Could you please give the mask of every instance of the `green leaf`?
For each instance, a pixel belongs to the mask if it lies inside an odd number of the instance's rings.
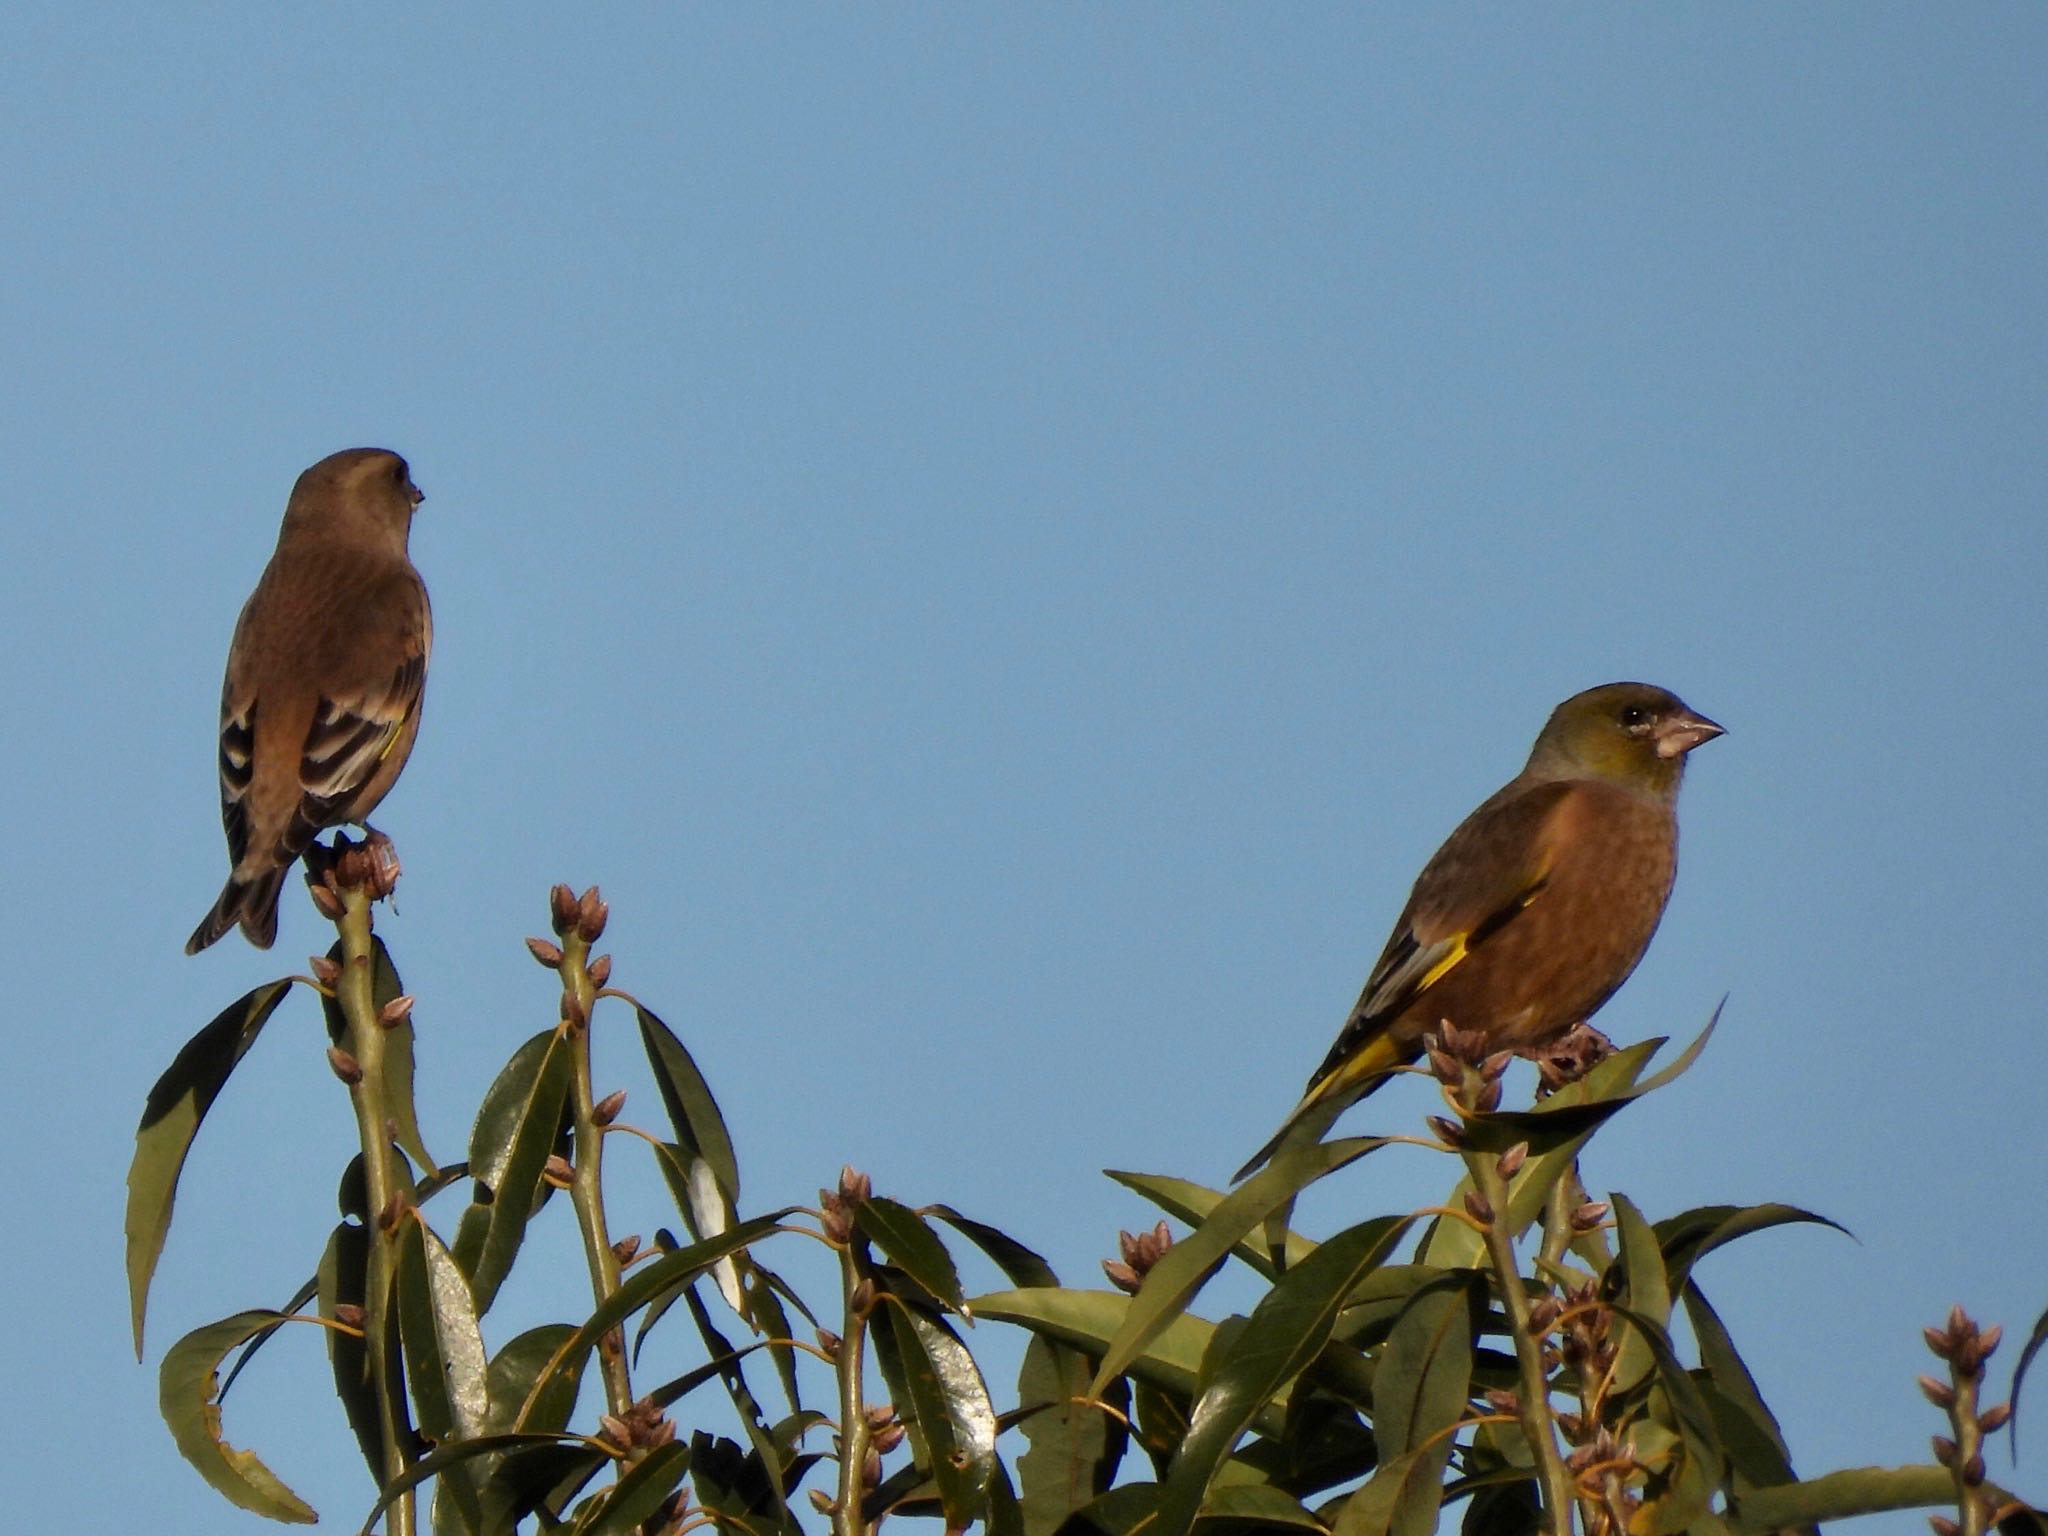
[[[670,1028],[651,1011],[635,1005],[643,1041],[661,1096],[679,1142],[695,1157],[705,1159],[727,1201],[736,1206],[741,1190],[735,1154],[724,1122],[706,1082],[686,1048]]]
[[[179,1177],[197,1129],[237,1064],[242,1060],[292,984],[287,978],[256,988],[225,1009],[189,1040],[153,1087],[146,1100],[127,1181],[127,1201],[124,1227],[133,1337],[137,1358],[141,1360],[148,1290],[169,1229]]]
[[[871,1196],[860,1204],[857,1220],[862,1231],[886,1253],[890,1259],[933,1298],[948,1307],[965,1314],[966,1304],[955,1264],[942,1242],[917,1212],[891,1198]]]
[[[784,1208],[739,1224],[723,1235],[675,1251],[638,1268],[579,1328],[561,1343],[529,1389],[512,1422],[519,1429],[528,1426],[544,1391],[564,1372],[580,1372],[588,1352],[603,1334],[643,1307],[690,1282],[727,1254],[739,1251],[776,1228],[795,1208]]]
[[[1129,1438],[1123,1419],[1083,1400],[1094,1364],[1086,1354],[1035,1334],[1026,1346],[1018,1384],[1018,1401],[1024,1409],[1038,1409],[1023,1420],[1020,1428],[1030,1447],[1018,1461],[1022,1517],[1028,1536],[1050,1536],[1067,1518],[1110,1486]],[[1128,1392],[1120,1378],[1113,1386],[1118,1398],[1106,1406],[1127,1411]]]
[[[1046,1287],[1033,1287],[991,1293],[972,1299],[969,1304],[977,1318],[1009,1322],[1098,1358],[1111,1339],[1123,1331],[1134,1299],[1119,1293]],[[1191,1399],[1198,1387],[1201,1361],[1214,1332],[1214,1325],[1187,1313],[1172,1318],[1124,1368],[1133,1376],[1154,1382],[1167,1391]],[[1106,1395],[1091,1384],[1087,1396],[1101,1400]]]
[[[1613,1314],[1629,1324],[1651,1353],[1658,1387],[1668,1396],[1673,1426],[1685,1441],[1689,1454],[1701,1460],[1706,1489],[1721,1487],[1726,1477],[1726,1452],[1722,1446],[1717,1423],[1696,1382],[1673,1350],[1664,1324],[1633,1307],[1612,1304]]]
[[[1596,1127],[1590,1126],[1544,1151],[1534,1152],[1511,1182],[1508,1209],[1509,1230],[1518,1236],[1541,1217],[1551,1191],[1573,1169],[1584,1146]],[[1561,1108],[1610,1100],[1632,1088],[1664,1040],[1655,1038],[1624,1047],[1595,1065],[1585,1077],[1560,1089],[1544,1102]],[[1446,1203],[1456,1206],[1470,1187],[1469,1180]]]
[[[1220,1483],[1210,1489],[1200,1512],[1202,1521],[1217,1521],[1292,1528],[1321,1533],[1325,1528],[1299,1501],[1279,1488],[1259,1482]]]
[[[366,1342],[359,1332],[330,1328],[324,1330],[336,1392],[373,1480],[382,1478],[384,1470],[382,1422],[376,1393],[372,1385]],[[318,1313],[333,1322],[340,1306],[364,1307],[366,1299],[368,1243],[364,1227],[345,1220],[332,1231],[316,1274]]]
[[[224,1442],[216,1396],[217,1369],[226,1353],[265,1328],[282,1321],[284,1315],[265,1309],[242,1312],[189,1332],[166,1352],[159,1373],[160,1410],[181,1453],[217,1491],[238,1507],[286,1523],[314,1523],[318,1516],[250,1451],[236,1449]]]
[[[1889,1468],[1869,1467],[1841,1470],[1812,1480],[1754,1489],[1742,1497],[1733,1524],[1745,1536],[1767,1536],[1784,1528],[1819,1523],[1894,1510],[1953,1507],[1956,1492],[1952,1474],[1944,1466],[1915,1466]],[[1981,1490],[1997,1505],[2011,1500],[2011,1494],[1988,1481]]]
[[[1606,1276],[1609,1299],[1625,1299],[1632,1310],[1668,1330],[1671,1306],[1663,1254],[1654,1231],[1638,1209],[1625,1195],[1615,1191],[1610,1197],[1619,1236],[1619,1251]],[[1630,1392],[1654,1367],[1651,1342],[1632,1328],[1625,1332],[1614,1372],[1615,1390]]]
[[[576,1331],[570,1324],[552,1323],[529,1329],[508,1342],[490,1362],[486,1376],[488,1401],[487,1426],[494,1431],[505,1431],[517,1418],[521,1405],[526,1403],[541,1373]],[[574,1408],[581,1380],[579,1368],[554,1374],[526,1416],[529,1432],[548,1433],[565,1429]]]
[[[1133,1536],[1142,1529],[1148,1531],[1162,1491],[1158,1484],[1132,1483],[1109,1490],[1078,1512],[1062,1530],[1059,1536],[1083,1536],[1089,1532],[1099,1532],[1103,1536]]]
[[[873,1334],[877,1357],[911,1437],[919,1465],[933,1478],[949,1529],[959,1530],[985,1517],[995,1458],[996,1416],[980,1373],[961,1340],[940,1315],[913,1304],[892,1293],[885,1293],[886,1306],[874,1315],[881,1325]]]
[[[536,1434],[490,1434],[439,1448],[407,1466],[403,1473],[379,1491],[379,1497],[360,1527],[359,1536],[370,1536],[379,1516],[407,1492],[450,1470],[484,1458],[501,1458],[507,1468],[536,1453],[553,1453],[550,1471],[559,1482],[562,1462],[589,1463],[576,1487],[609,1458],[578,1439]],[[496,1509],[487,1496],[484,1529],[509,1530],[509,1518],[522,1518],[536,1506],[530,1504],[508,1514],[503,1489],[496,1490]],[[528,1475],[522,1482],[531,1485],[535,1480]]]
[[[1332,1529],[1333,1536],[1393,1536],[1394,1532],[1435,1531],[1441,1496],[1442,1463],[1436,1447],[1386,1456],[1370,1478],[1343,1502]],[[1415,1510],[1426,1510],[1429,1519],[1418,1526],[1413,1523]]]
[[[571,1046],[559,1031],[546,1029],[522,1044],[487,1090],[471,1136],[469,1164],[474,1182],[472,1200],[459,1222],[452,1256],[468,1278],[478,1314],[487,1313],[514,1261],[543,1185],[542,1174],[561,1129],[572,1068]]]
[[[1738,1489],[1792,1482],[1795,1476],[1781,1430],[1722,1322],[1695,1282],[1688,1281],[1681,1295],[1711,1392],[1706,1396],[1730,1458]]]
[[[1133,1190],[1190,1226],[1200,1226],[1228,1197],[1227,1193],[1173,1177],[1111,1170],[1107,1176]],[[1231,1251],[1270,1281],[1283,1270],[1274,1264],[1266,1242],[1241,1242]],[[1299,1263],[1316,1247],[1315,1242],[1289,1230],[1285,1238],[1286,1268]]]
[[[438,1168],[426,1147],[418,1124],[414,1093],[414,1057],[415,1027],[412,1016],[384,1029],[384,1101],[387,1120],[392,1123],[393,1139],[427,1175],[432,1175]],[[372,1006],[380,1011],[403,993],[402,983],[382,938],[372,934],[373,957]],[[321,999],[331,1042],[346,1047],[347,1023],[338,999],[323,993]],[[339,966],[343,961],[343,945],[338,939],[328,952],[327,959]]]
[[[796,1366],[797,1350],[790,1341],[794,1338],[793,1326],[778,1293],[778,1277],[748,1257],[747,1277],[743,1287],[743,1318],[763,1339],[769,1349],[786,1399],[793,1412],[804,1412]]]
[[[1588,1134],[1621,1109],[1678,1078],[1696,1061],[1718,1024],[1721,1008],[1718,1004],[1703,1031],[1672,1063],[1644,1082],[1593,1095],[1554,1094],[1531,1110],[1499,1112],[1474,1116],[1465,1122],[1465,1147],[1471,1151],[1497,1154],[1520,1142],[1529,1142],[1532,1154],[1550,1151],[1567,1140]],[[1627,1048],[1630,1052],[1647,1047],[1651,1052],[1666,1043],[1662,1037]]]
[[[422,1219],[414,1218],[398,1234],[397,1305],[410,1385],[421,1430],[436,1442],[473,1437],[485,1431],[490,1407],[487,1358],[469,1285],[445,1246]]]
[[[1044,1258],[1035,1251],[992,1226],[966,1217],[946,1204],[925,1207],[926,1214],[947,1222],[978,1246],[1004,1273],[1014,1286],[1058,1286],[1057,1276]]]
[[[1274,1211],[1287,1204],[1308,1184],[1387,1144],[1387,1138],[1348,1138],[1339,1141],[1285,1146],[1267,1165],[1218,1204],[1203,1225],[1168,1249],[1149,1273],[1118,1334],[1103,1351],[1090,1396],[1100,1396],[1108,1381],[1127,1370],[1152,1339],[1178,1317],[1237,1244]]]
[[[1373,1425],[1383,1462],[1365,1486],[1346,1506],[1338,1526],[1365,1520],[1369,1529],[1421,1536],[1436,1529],[1442,1496],[1442,1478],[1455,1439],[1449,1428],[1462,1416],[1469,1397],[1475,1338],[1485,1306],[1478,1271],[1451,1272],[1415,1290],[1396,1322],[1380,1355],[1375,1381]]]
[[[643,1522],[655,1514],[687,1475],[690,1459],[689,1447],[672,1442],[650,1453],[623,1475],[593,1513],[594,1517],[578,1521],[573,1529],[581,1536],[634,1536]]]
[[[1354,1286],[1382,1263],[1410,1224],[1411,1217],[1382,1217],[1357,1225],[1325,1241],[1278,1282],[1227,1346],[1194,1406],[1189,1431],[1170,1467],[1159,1507],[1158,1536],[1187,1536],[1201,1510],[1213,1478],[1245,1429],[1327,1345],[1341,1308]]]
[[[753,1448],[755,1459],[773,1500],[775,1511],[785,1524],[792,1524],[782,1474],[785,1456],[765,1422],[759,1405],[740,1365],[748,1349],[736,1349],[713,1324],[695,1286],[689,1284],[681,1292],[719,1376]]]
[[[1774,1202],[1744,1207],[1721,1205],[1695,1208],[1655,1224],[1673,1292],[1683,1289],[1693,1267],[1708,1253],[1750,1233],[1788,1224],[1813,1224],[1828,1227],[1854,1239],[1848,1229],[1830,1219],[1797,1207]]]

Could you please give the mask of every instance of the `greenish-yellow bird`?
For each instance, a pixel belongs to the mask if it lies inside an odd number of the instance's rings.
[[[1472,812],[1427,862],[1344,1028],[1283,1127],[1234,1178],[1246,1178],[1291,1138],[1320,1138],[1344,1109],[1379,1086],[1391,1070],[1416,1059],[1443,1021],[1484,1035],[1490,1049],[1526,1051],[1544,1045],[1593,1015],[1634,971],[1658,926],[1674,881],[1678,838],[1676,803],[1687,755],[1724,731],[1662,687],[1621,681],[1587,690],[1556,706],[1521,772]]]

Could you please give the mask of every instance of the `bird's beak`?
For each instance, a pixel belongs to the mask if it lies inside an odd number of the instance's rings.
[[[1700,745],[1724,734],[1724,728],[1703,716],[1684,711],[1661,724],[1655,735],[1656,752],[1660,758],[1669,759],[1681,757]]]

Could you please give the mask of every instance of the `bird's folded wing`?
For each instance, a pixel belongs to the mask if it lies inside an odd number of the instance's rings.
[[[300,779],[303,795],[299,819],[311,825],[313,832],[344,817],[349,803],[375,777],[382,762],[401,737],[408,719],[420,704],[427,660],[423,651],[409,656],[383,684],[340,697],[323,697],[314,714],[301,754]]]

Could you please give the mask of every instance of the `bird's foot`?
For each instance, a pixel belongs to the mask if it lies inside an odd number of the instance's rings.
[[[1614,1053],[1613,1043],[1604,1033],[1583,1021],[1563,1035],[1523,1053],[1536,1062],[1540,1078],[1539,1097],[1546,1096],[1584,1077],[1594,1066]]]
[[[307,880],[317,893],[324,890],[337,904],[340,889],[362,888],[372,902],[386,898],[393,892],[403,870],[390,838],[366,824],[364,840],[358,842],[337,831],[331,848],[316,842],[306,851]]]

